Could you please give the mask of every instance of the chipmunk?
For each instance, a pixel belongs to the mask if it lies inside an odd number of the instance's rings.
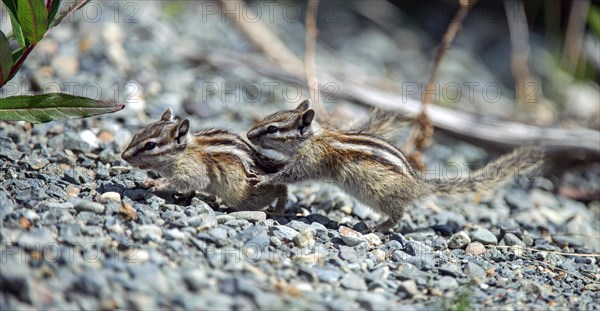
[[[543,152],[536,148],[519,149],[501,157],[473,174],[470,179],[452,180],[424,180],[418,176],[397,147],[385,140],[375,135],[359,131],[343,131],[314,121],[315,113],[308,100],[301,103],[296,109],[277,112],[267,117],[252,128],[247,134],[248,139],[253,143],[265,149],[272,149],[287,156],[287,164],[276,173],[254,176],[257,188],[267,184],[285,184],[311,180],[331,182],[362,202],[387,216],[387,220],[376,226],[373,231],[386,232],[402,219],[405,207],[416,199],[429,195],[439,195],[486,191],[496,188],[509,180],[509,174],[505,174],[504,178],[489,178],[485,173],[503,173],[510,170],[523,174],[542,164]]]
[[[152,169],[161,174],[163,178],[147,180],[144,185],[154,191],[173,191],[190,192],[195,190],[204,191],[219,196],[228,207],[243,210],[257,210],[268,206],[277,198],[274,214],[282,214],[287,200],[287,187],[283,185],[270,185],[264,183],[256,189],[250,179],[258,174],[275,172],[279,164],[263,156],[237,135],[224,129],[216,128],[207,129],[193,134],[189,133],[190,124],[188,119],[174,120],[171,108],[169,108],[164,111],[159,121],[151,123],[137,133],[121,155],[123,159],[132,165],[144,169]]]

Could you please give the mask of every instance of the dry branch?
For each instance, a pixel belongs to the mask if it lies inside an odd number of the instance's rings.
[[[459,0],[460,8],[453,19],[444,35],[440,48],[439,48],[434,62],[431,76],[427,84],[426,89],[422,97],[421,104],[422,108],[421,112],[416,118],[408,140],[403,147],[403,151],[409,155],[409,159],[422,171],[424,170],[424,164],[421,158],[421,152],[430,145],[433,134],[433,127],[431,123],[431,119],[427,111],[428,104],[431,103],[431,98],[435,91],[435,85],[441,61],[460,29],[465,18],[476,1],[474,0]],[[413,152],[409,151],[414,148]]]
[[[590,4],[590,0],[581,0],[577,1],[572,1],[565,38],[565,42],[563,56],[563,60],[566,64],[570,72],[574,72],[580,57],[582,48],[583,38],[585,34],[585,28],[587,21],[587,15],[589,11]]]
[[[318,78],[317,73],[315,56],[316,52],[316,39],[318,34],[317,23],[319,0],[309,0],[308,2],[305,25],[306,25],[305,53],[304,62],[305,72],[309,93],[312,97],[313,102],[319,116],[319,119],[328,121],[329,117],[326,110],[322,104]]]
[[[521,0],[507,0],[504,2],[511,42],[511,68],[515,83],[515,88],[519,104],[538,103],[542,95],[536,92],[528,94],[525,91],[531,83],[536,83],[530,72],[529,67],[530,46],[529,45],[529,33],[524,4]],[[531,112],[532,109],[525,109]]]
[[[220,0],[225,13],[231,17],[237,26],[246,36],[265,56],[279,65],[286,70],[292,72],[300,72],[303,67],[302,61],[297,57],[257,18],[252,10],[247,10],[246,3],[242,0]],[[253,16],[245,16],[241,13],[244,12]]]
[[[583,128],[546,128],[507,121],[497,120],[463,112],[456,111],[429,103],[428,107],[433,125],[439,130],[458,136],[476,144],[502,150],[506,150],[525,145],[536,145],[544,147],[550,155],[559,155],[564,158],[576,160],[595,160],[600,154],[600,132],[595,130]],[[413,115],[417,115],[421,109],[420,102],[403,96],[382,91],[358,82],[351,78],[336,78],[328,74],[326,68],[322,68],[319,73],[319,80],[336,84],[340,89],[332,97],[383,109],[394,110],[401,109]],[[225,70],[246,66],[259,74],[288,83],[304,84],[306,79],[300,74],[288,73],[277,66],[260,58],[247,55],[217,53],[210,51],[182,51],[184,57],[195,63],[207,62]],[[321,89],[324,93],[329,90]]]

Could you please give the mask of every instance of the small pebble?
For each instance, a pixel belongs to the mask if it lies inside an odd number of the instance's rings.
[[[471,233],[470,237],[472,241],[477,241],[482,243],[485,245],[491,244],[495,246],[498,242],[497,238],[493,233],[488,230],[484,228],[479,228],[477,229]]]
[[[75,204],[75,210],[79,211],[80,212],[84,211],[91,212],[98,214],[102,214],[105,210],[105,206],[99,203],[83,200],[81,200]]]
[[[307,228],[306,228],[294,237],[293,240],[296,245],[301,248],[309,247],[314,245],[315,243],[314,237],[311,230]]]
[[[471,241],[471,239],[465,231],[461,231],[451,236],[448,242],[448,247],[451,249],[464,249]]]
[[[470,255],[477,256],[482,254],[485,253],[486,249],[484,245],[482,243],[478,242],[472,242],[468,244],[465,250],[466,253]]]
[[[344,226],[340,226],[339,231],[341,239],[343,240],[346,245],[351,246],[355,246],[365,241],[365,239],[362,234],[350,228]]]
[[[100,197],[100,202],[104,203],[111,202],[119,202],[121,201],[121,197],[119,193],[115,192],[104,192]]]
[[[242,220],[246,220],[252,222],[257,222],[266,220],[266,213],[261,211],[236,211],[238,212],[234,212],[227,214],[230,216],[236,218],[234,219]]]

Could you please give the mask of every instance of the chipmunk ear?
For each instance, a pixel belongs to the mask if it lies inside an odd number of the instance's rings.
[[[302,126],[305,127],[311,124],[313,120],[315,115],[315,111],[312,109],[308,109],[302,116]]]
[[[187,119],[182,119],[178,124],[176,130],[176,136],[178,143],[181,143],[180,139],[188,134],[189,130],[189,120]]]
[[[173,117],[171,108],[167,108],[163,113],[160,120],[163,121],[171,121]]]
[[[311,105],[311,100],[309,99],[307,99],[305,100],[297,106],[296,110],[301,111],[305,111],[309,109]]]

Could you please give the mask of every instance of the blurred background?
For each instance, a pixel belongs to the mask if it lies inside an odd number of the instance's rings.
[[[0,90],[1,97],[59,91],[105,101],[127,103],[122,111],[91,118],[39,124],[0,121],[0,240],[14,251],[0,267],[0,309],[151,309],[184,307],[188,309],[399,309],[414,304],[414,309],[471,309],[443,307],[440,302],[462,300],[457,288],[473,295],[473,306],[528,306],[593,309],[598,296],[598,261],[600,217],[600,115],[599,79],[600,57],[600,2],[581,0],[480,1],[452,0],[410,1],[319,1],[315,20],[316,40],[307,39],[307,5],[315,1],[121,1],[92,1],[49,32],[34,49],[17,75]],[[419,114],[427,83],[437,69],[428,111],[435,128],[432,144],[423,150],[427,177],[452,178],[481,166],[518,145],[546,144],[551,155],[544,172],[532,180],[520,180],[497,191],[489,198],[456,197],[414,202],[394,235],[386,236],[374,248],[342,246],[340,226],[375,225],[381,216],[328,185],[310,183],[290,186],[288,211],[302,216],[274,217],[252,223],[229,216],[230,209],[203,196],[193,197],[191,203],[173,203],[139,186],[152,174],[129,166],[119,156],[134,134],[170,107],[178,117],[190,118],[192,130],[221,125],[243,135],[257,121],[277,110],[292,108],[306,98],[313,98],[320,114],[344,126],[365,118],[373,107]],[[265,241],[269,251],[277,256],[294,255],[298,261],[263,258],[254,262],[226,259],[212,249],[239,249],[249,241]],[[306,251],[290,233],[316,223],[314,253],[329,256],[304,262]],[[70,257],[44,261],[38,245],[59,245]],[[410,123],[393,140],[399,146],[410,145]],[[486,241],[487,254],[466,253],[472,241]],[[436,68],[435,61],[445,36],[457,31]],[[428,255],[407,255],[403,235]],[[12,24],[3,5],[0,29],[8,34]],[[506,249],[507,245],[528,247],[525,254]],[[491,285],[470,282],[472,272]],[[102,201],[109,192],[117,202]],[[465,235],[465,244],[451,242]],[[93,242],[94,248],[78,248]]]
[[[598,80],[600,64],[600,5],[595,1],[474,1],[466,11],[461,11],[460,1],[429,1],[424,3],[403,1],[326,1],[318,1],[313,69],[320,92],[307,88],[305,58],[307,1],[136,1],[92,2],[70,16],[58,27],[53,28],[32,52],[19,74],[0,91],[3,96],[60,91],[102,100],[127,103],[125,110],[103,117],[117,122],[115,127],[140,128],[169,106],[180,116],[192,117],[194,130],[210,126],[225,126],[241,134],[267,114],[283,108],[291,108],[305,98],[312,98],[337,123],[350,123],[365,117],[371,108],[400,109],[413,114],[421,110],[420,101],[434,69],[434,61],[446,33],[454,26],[458,32],[439,62],[430,103],[445,110],[430,110],[436,130],[435,143],[455,145],[452,136],[495,152],[503,152],[520,144],[535,144],[549,137],[567,159],[560,171],[583,165],[594,190],[600,189],[600,168],[596,160],[599,151],[600,103]],[[446,161],[447,153],[434,151],[425,154],[425,162]],[[4,11],[1,27],[7,34],[10,29],[10,20]],[[482,149],[472,149],[476,160],[483,160],[487,155]],[[538,125],[537,130],[526,127],[513,131],[515,125]],[[119,142],[122,149],[129,139],[126,132]],[[408,143],[405,135],[396,141],[400,145]],[[479,129],[493,139],[478,137]],[[557,128],[552,136],[543,128]]]
[[[309,95],[304,81],[297,81],[303,92],[299,97],[297,88],[286,87],[289,79],[277,79],[271,74],[266,82],[256,70],[257,62],[247,66],[238,63],[249,59],[270,59],[243,31],[247,27],[236,22],[242,19],[252,26],[263,24],[298,61],[304,58],[306,1],[265,2],[261,1],[235,2],[232,13],[221,9],[220,2],[200,1],[94,1],[70,17],[66,23],[52,30],[31,55],[23,72],[1,91],[6,95],[43,91],[59,86],[63,90],[92,97],[133,103],[134,97],[155,106],[180,106],[185,112],[205,117],[218,113],[252,115],[255,106],[286,103],[290,106]],[[483,116],[503,118],[541,125],[600,127],[598,89],[600,13],[598,3],[591,1],[552,1],[515,2],[477,1],[465,18],[455,40],[441,62],[434,103]],[[424,3],[404,1],[328,1],[320,1],[317,20],[316,69],[319,74],[328,73],[343,81],[354,80],[385,92],[419,100],[432,71],[432,64],[443,37],[460,8],[459,1],[429,1]],[[322,98],[328,109],[343,111],[348,98],[341,96],[346,85],[321,78],[321,87],[330,86]],[[4,16],[2,30],[10,28],[10,19]],[[94,86],[85,87],[85,82],[94,82]],[[297,77],[303,77],[304,72],[296,72]],[[268,83],[281,80],[281,85]],[[223,57],[236,61],[224,62]]]

